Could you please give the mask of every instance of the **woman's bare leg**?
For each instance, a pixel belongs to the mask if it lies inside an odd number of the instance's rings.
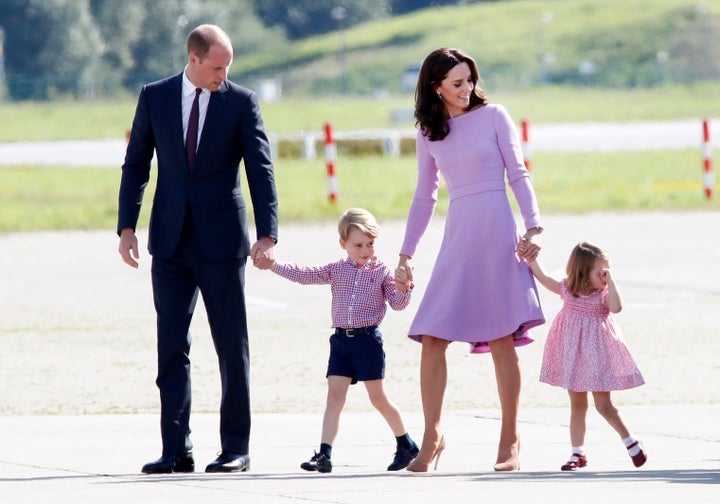
[[[441,424],[442,409],[447,381],[447,368],[446,351],[449,341],[425,335],[422,339],[422,347],[420,372],[421,394],[425,425],[422,446],[417,458],[418,462],[429,463],[435,454],[442,437]]]
[[[490,349],[494,364],[502,417],[500,438],[498,448],[497,460],[494,469],[498,471],[510,471],[519,469],[519,459],[520,443],[517,428],[517,421],[521,384],[521,372],[512,334],[489,343]]]

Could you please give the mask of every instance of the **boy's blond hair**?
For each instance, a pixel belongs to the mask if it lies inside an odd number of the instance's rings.
[[[375,218],[369,211],[361,208],[350,208],[340,217],[338,225],[338,230],[341,240],[346,241],[353,227],[358,229],[367,236],[375,238],[379,235],[380,227]]]

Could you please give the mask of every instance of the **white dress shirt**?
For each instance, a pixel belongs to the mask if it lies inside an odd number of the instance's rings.
[[[182,100],[183,139],[186,139],[191,106],[194,99],[196,86],[189,80],[184,70],[183,73]],[[199,98],[199,112],[198,135],[197,139],[199,145],[203,129],[204,122],[206,115],[211,92],[203,88]]]

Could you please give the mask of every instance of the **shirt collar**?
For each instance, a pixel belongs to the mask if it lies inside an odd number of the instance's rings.
[[[183,71],[182,88],[182,92],[183,96],[189,96],[195,93],[196,86],[191,82],[186,73],[187,69],[187,65]],[[203,89],[202,93],[205,93],[206,89]]]
[[[357,266],[357,264],[351,259],[347,256],[343,259],[347,264],[355,268],[360,269],[369,269],[373,268],[377,261],[377,259],[372,259],[374,258],[369,259],[363,266]]]

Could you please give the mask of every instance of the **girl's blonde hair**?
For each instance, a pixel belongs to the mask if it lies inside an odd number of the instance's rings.
[[[570,255],[566,268],[568,289],[571,294],[576,297],[582,294],[588,294],[591,290],[590,273],[598,258],[609,262],[609,258],[606,252],[596,245],[588,242],[581,242],[574,247]]]
[[[363,233],[368,236],[375,238],[379,235],[380,227],[375,218],[369,211],[361,208],[350,208],[340,217],[338,225],[338,230],[341,240],[346,241],[353,227],[357,228]]]

